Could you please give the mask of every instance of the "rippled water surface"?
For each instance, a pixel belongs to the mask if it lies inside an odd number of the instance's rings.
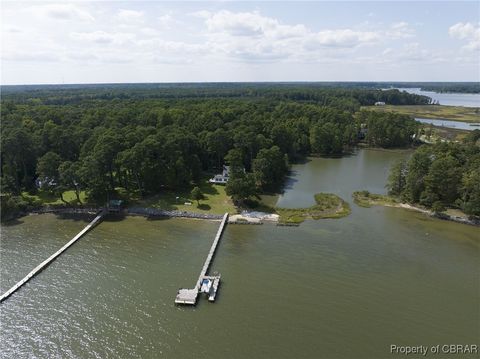
[[[196,308],[175,307],[173,301],[178,288],[193,286],[217,228],[218,222],[176,219],[154,220],[132,217],[122,220],[108,219],[79,241],[45,270],[0,306],[1,331],[0,352],[3,358],[388,358],[390,344],[409,344],[476,343],[480,335],[480,311],[479,228],[433,219],[406,210],[378,207],[367,209],[352,205],[352,215],[338,220],[307,221],[298,228],[272,226],[227,226],[212,268],[222,273],[222,281],[217,301],[213,305],[202,298]],[[377,151],[361,151],[354,156],[337,159],[312,159],[304,165],[295,166],[282,200],[285,206],[303,205],[309,199],[301,193],[323,190],[337,193],[349,201],[352,190],[367,188],[373,191],[382,191],[389,164],[403,154]],[[41,215],[22,218],[19,223],[2,227],[0,275],[0,291],[4,291],[81,229],[88,220]]]

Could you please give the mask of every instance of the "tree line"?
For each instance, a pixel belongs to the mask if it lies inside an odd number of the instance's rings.
[[[90,201],[104,201],[120,187],[143,196],[163,191],[189,187],[204,179],[204,173],[215,173],[225,162],[233,167],[233,176],[227,190],[236,201],[259,191],[271,191],[280,186],[288,169],[288,165],[312,153],[339,154],[355,145],[362,139],[361,129],[368,128],[366,140],[372,145],[388,147],[409,145],[416,130],[415,121],[399,115],[365,112],[355,115],[361,106],[387,99],[405,104],[428,103],[428,98],[396,91],[385,91],[336,88],[328,89],[309,86],[235,86],[223,85],[164,87],[134,86],[56,88],[48,87],[6,92],[1,101],[1,188],[2,194],[20,195],[24,191],[35,192],[39,181],[60,196],[65,189],[74,190],[80,203],[80,190],[86,190]]]
[[[431,146],[424,145],[418,148],[413,154],[408,161],[402,160],[396,163],[391,170],[388,183],[389,193],[411,203],[418,203],[432,209],[436,212],[441,212],[448,208],[459,208],[469,215],[480,216],[480,130],[475,130],[468,134],[462,143],[441,143]]]

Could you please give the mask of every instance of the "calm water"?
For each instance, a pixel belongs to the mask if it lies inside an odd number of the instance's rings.
[[[480,107],[480,94],[474,94],[452,93],[439,93],[431,91],[423,91],[419,88],[401,88],[398,90],[405,91],[411,93],[428,96],[433,99],[431,100],[437,101],[442,105],[456,106],[473,107]]]
[[[441,119],[414,118],[416,121],[427,124],[432,124],[436,126],[451,128],[456,129],[460,129],[465,130],[472,131],[476,129],[480,129],[480,124],[474,124],[466,122],[458,121],[453,121]]]
[[[352,204],[352,215],[338,220],[307,221],[298,228],[263,226],[228,226],[217,253],[213,269],[222,272],[222,282],[217,302],[213,304],[201,299],[196,308],[174,307],[173,302],[178,287],[193,285],[219,223],[176,219],[151,221],[141,218],[103,222],[22,289],[0,306],[2,326],[0,348],[1,358],[323,358],[388,358],[390,344],[430,345],[448,343],[478,343],[480,312],[480,232],[478,228],[433,219],[406,210],[377,207],[365,210]],[[334,192],[349,200],[352,191],[365,188],[382,193],[389,165],[404,153],[362,150],[357,155],[338,159],[312,159],[304,165],[295,166],[286,191],[279,201],[284,207],[311,204],[311,194],[318,191]],[[60,219],[52,215],[24,217],[19,224],[2,227],[0,285],[2,292],[85,225],[83,220]]]

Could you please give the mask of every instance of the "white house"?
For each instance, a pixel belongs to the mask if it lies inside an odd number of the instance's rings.
[[[41,178],[42,177],[38,177],[35,181],[35,184],[38,189],[48,188],[49,187],[53,187],[57,185],[56,181],[47,177]]]
[[[381,101],[377,101],[379,102],[375,102],[375,106],[385,106],[386,103]]]
[[[229,176],[229,168],[231,167],[223,165],[223,169],[222,174],[218,174],[213,177],[214,178],[209,179],[210,184],[211,183],[218,184],[225,184],[228,182]]]

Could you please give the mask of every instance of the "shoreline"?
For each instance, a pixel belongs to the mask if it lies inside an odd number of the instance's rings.
[[[395,208],[399,208],[418,212],[430,217],[474,226],[480,226],[480,218],[470,218],[461,211],[461,215],[457,215],[445,213],[435,213],[435,212],[417,205],[404,202],[399,202],[394,198],[385,195],[369,194],[374,197],[372,198],[362,196],[361,198],[359,192],[354,192],[352,195],[355,204],[360,207],[369,208],[373,206],[381,206]]]
[[[352,195],[355,204],[360,207],[368,208],[374,206],[381,206],[393,208],[399,208],[418,212],[430,217],[480,227],[480,218],[470,218],[461,211],[458,215],[446,213],[436,213],[420,206],[404,202],[399,202],[395,199],[387,196],[370,194],[377,197],[370,198],[360,197],[354,193]],[[111,213],[123,216],[137,216],[154,219],[157,218],[181,218],[188,219],[218,221],[222,219],[222,214],[205,214],[187,211],[171,210],[166,210],[150,207],[139,207],[135,206],[126,208],[117,213]],[[49,214],[87,214],[94,215],[104,207],[43,207],[24,211],[1,222],[6,225],[18,219],[30,215]],[[294,224],[289,221],[283,222],[278,214],[265,213],[252,210],[234,214],[229,223],[234,224],[254,224],[273,223],[278,225],[289,224]],[[294,223],[298,226],[299,223]]]
[[[463,224],[471,225],[480,227],[480,219],[469,219],[466,215],[462,216],[457,216],[446,213],[436,213],[430,210],[425,209],[408,203],[400,203],[396,204],[383,204],[384,207],[401,208],[408,210],[419,212],[431,217]]]
[[[224,215],[210,214],[205,214],[183,211],[171,211],[146,207],[129,207],[131,208],[126,208],[117,213],[111,213],[114,214],[129,216],[140,216],[148,218],[182,218],[204,220],[221,220]],[[103,207],[66,207],[58,208],[45,207],[24,211],[3,221],[2,224],[7,224],[18,219],[29,215],[52,214],[90,214],[92,215],[103,209]]]

